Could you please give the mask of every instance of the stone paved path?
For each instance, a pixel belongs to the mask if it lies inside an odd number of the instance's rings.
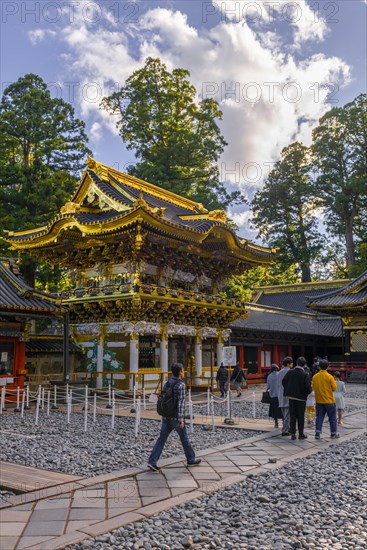
[[[46,488],[11,498],[0,506],[0,550],[57,550],[87,538],[96,536],[135,521],[140,520],[177,505],[243,480],[249,474],[255,475],[284,465],[289,461],[310,455],[337,443],[357,436],[366,431],[366,410],[360,410],[345,416],[340,440],[332,440],[326,435],[319,441],[315,441],[309,429],[309,440],[293,441],[280,435],[278,430],[199,452],[202,462],[199,466],[188,468],[182,456],[170,458],[159,462],[163,467],[161,473],[149,472],[144,465],[87,479],[82,479],[54,487]]]

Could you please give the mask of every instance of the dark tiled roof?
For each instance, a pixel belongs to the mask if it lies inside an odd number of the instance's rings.
[[[310,314],[298,314],[268,307],[258,307],[250,304],[247,308],[249,311],[249,316],[245,319],[240,319],[231,324],[232,329],[254,330],[258,330],[262,332],[298,334],[320,336],[329,336],[339,337],[341,333],[340,319],[336,318],[323,318],[318,319],[316,315]]]
[[[319,289],[317,290],[311,290],[295,291],[271,293],[263,294],[256,303],[262,305],[294,311],[307,313],[311,313],[307,305],[307,299],[310,297],[315,298],[325,294],[325,290]]]
[[[31,288],[21,278],[17,276],[0,261],[0,313],[10,312],[27,313],[34,314],[49,313],[53,314],[66,312],[66,309],[60,307],[57,302],[57,297],[52,295],[41,292]]]
[[[181,219],[181,216],[185,216],[202,215],[201,211],[194,212],[191,210],[162,199],[152,194],[145,191],[143,192],[125,183],[120,182],[114,177],[110,176],[111,180],[115,182],[121,189],[122,194],[127,197],[132,196],[135,202],[141,196],[150,208],[164,208],[163,219],[176,225],[192,228],[198,231],[205,232],[214,225],[221,225],[225,228],[225,224],[216,220],[201,219],[195,220],[187,220]],[[130,201],[131,206],[134,201]],[[120,196],[119,202],[121,202],[121,198]]]
[[[347,311],[358,311],[367,312],[367,271],[341,289],[330,292],[317,297],[317,299],[309,296],[306,302],[309,307],[313,309],[337,314]]]

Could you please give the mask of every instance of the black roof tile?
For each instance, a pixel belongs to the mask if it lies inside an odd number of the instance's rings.
[[[0,261],[0,313],[9,312],[28,313],[32,314],[51,313],[61,313],[67,310],[53,301],[59,299],[57,297],[34,289],[27,285],[20,277],[16,275]]]

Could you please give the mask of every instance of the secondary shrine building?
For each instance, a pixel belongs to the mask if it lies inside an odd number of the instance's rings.
[[[274,251],[258,246],[238,237],[227,222],[225,212],[218,210],[209,212],[200,204],[118,171],[89,158],[80,182],[71,200],[62,207],[59,214],[45,226],[25,231],[9,232],[6,240],[15,251],[30,253],[53,265],[69,268],[73,288],[62,294],[63,302],[69,306],[74,339],[85,347],[84,367],[86,371],[99,373],[99,385],[103,379],[103,372],[116,372],[115,381],[122,387],[131,387],[131,374],[141,372],[154,374],[157,369],[167,373],[170,363],[181,361],[199,386],[211,368],[223,361],[223,346],[230,334],[229,326],[233,321],[248,316],[242,300],[225,298],[221,292],[229,276],[243,273],[247,269],[271,262]]]

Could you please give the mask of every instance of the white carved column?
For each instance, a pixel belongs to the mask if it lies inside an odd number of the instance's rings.
[[[103,371],[104,340],[105,336],[105,331],[103,326],[100,326],[100,328],[97,347],[97,365],[96,369],[97,373],[102,373]],[[97,375],[96,382],[96,388],[102,388],[103,386],[103,378],[101,375]]]
[[[129,367],[129,373],[138,373],[139,357],[139,336],[133,333],[130,336],[130,344]],[[129,385],[130,390],[134,389],[133,388],[133,378],[134,377],[130,376]]]
[[[196,375],[197,377],[202,376],[202,338],[197,334],[196,333],[195,342],[195,369]],[[195,383],[199,385],[203,383],[202,382],[201,378],[196,378]]]
[[[224,360],[224,356],[223,347],[224,347],[223,340],[222,331],[220,330],[218,330],[218,334],[217,351],[217,366],[219,367],[223,361]]]
[[[163,372],[168,372],[168,336],[165,331],[163,327],[162,330],[160,338],[160,370]]]

